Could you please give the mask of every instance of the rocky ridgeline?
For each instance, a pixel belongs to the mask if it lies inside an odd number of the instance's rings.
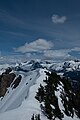
[[[12,72],[12,69],[9,67],[5,70],[5,72],[4,72],[0,75],[0,97],[4,97],[4,95],[6,94],[7,89],[10,87],[10,84],[13,89],[16,88],[20,82],[22,77],[21,77],[21,75],[18,76],[16,76],[16,74]],[[11,84],[12,84],[12,85]]]

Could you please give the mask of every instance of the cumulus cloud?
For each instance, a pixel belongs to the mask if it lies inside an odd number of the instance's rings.
[[[67,19],[67,17],[65,16],[60,16],[56,14],[55,13],[52,17],[52,22],[55,24],[59,24],[57,23],[63,24]]]
[[[50,41],[48,41],[44,39],[40,39],[36,40],[30,43],[24,43],[26,44],[15,49],[16,52],[26,53],[29,52],[42,52],[44,50],[48,50],[52,48],[53,47],[53,43]]]
[[[63,49],[61,50],[50,50],[44,51],[44,56],[48,58],[66,58],[70,57],[70,53],[69,55],[70,50],[66,49],[68,50]]]

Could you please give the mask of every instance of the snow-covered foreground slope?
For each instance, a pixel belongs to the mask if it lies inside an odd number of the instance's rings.
[[[9,93],[5,95],[3,99],[0,103],[1,104],[0,107],[0,112],[5,112],[6,110],[10,110],[16,108],[21,105],[21,103],[27,95],[29,90],[30,86],[34,84],[39,74],[35,71],[33,71],[33,73],[32,71],[30,75],[25,77],[24,75],[22,79],[22,80],[17,88],[12,90],[11,88],[7,89],[9,90]]]
[[[24,85],[20,88],[19,89],[20,85],[19,86],[16,91],[16,92],[13,93],[12,96],[11,96],[7,99],[8,100],[3,102],[5,103],[1,106],[3,107],[1,111],[5,111],[7,109],[11,109],[15,107],[15,105],[17,105],[19,101],[20,104],[20,98],[22,99],[24,95],[22,94],[26,94],[28,92],[26,88],[27,86],[28,88],[31,84],[31,81],[32,81],[32,86],[30,87],[28,97],[22,102],[21,106],[16,109],[11,110],[6,112],[0,113],[0,120],[31,120],[31,116],[34,114],[41,114],[41,120],[47,120],[47,119],[41,112],[40,106],[39,102],[35,99],[36,92],[40,84],[43,83],[43,79],[45,79],[46,75],[44,71],[45,71],[44,69],[40,69],[37,77],[37,73],[34,72],[33,79],[28,81],[30,82],[28,86],[25,85],[25,84],[31,77],[27,79],[27,80],[26,82],[26,77],[25,80],[24,84],[21,85]]]
[[[31,86],[30,85],[28,90],[28,88],[27,89],[25,88],[29,86],[27,86],[25,85],[26,81],[26,79],[23,78],[23,82],[25,80],[25,82],[21,83],[16,90],[17,91],[12,93],[14,94],[10,96],[6,102],[6,98],[5,100],[2,108],[3,108],[0,114],[0,120],[31,120],[32,115],[40,114],[40,116],[41,120],[47,120],[49,119],[45,116],[44,115],[42,111],[41,110],[39,101],[38,101],[35,99],[36,93],[41,83],[44,87],[45,85],[46,84],[42,81],[45,80],[46,76],[46,72],[45,74],[46,69],[38,69],[37,72],[39,73],[34,72],[33,78],[34,78],[36,79],[32,79],[32,85],[31,82],[31,80],[29,80],[31,78],[31,75],[29,78],[27,77],[28,82],[29,82],[31,83],[29,83],[26,85],[30,84]],[[56,91],[55,94],[58,98],[60,110],[61,109],[63,110],[64,108],[60,97],[61,91],[64,91],[62,83],[61,85],[59,85],[57,89],[59,89],[59,91]],[[64,116],[63,120],[78,120],[78,117],[77,119],[76,114],[74,118],[69,117],[64,114]],[[26,100],[25,98],[21,104],[21,102],[25,95],[26,95]],[[18,108],[18,106],[20,103],[21,105]],[[7,110],[7,112],[3,112],[6,110]],[[20,85],[23,85],[21,88]],[[57,120],[58,120],[58,118],[54,119]],[[28,91],[28,95],[27,97],[27,93]],[[12,109],[14,108],[16,107],[16,109]],[[13,110],[8,110],[11,109]]]
[[[22,77],[21,81],[18,86],[14,89],[10,86],[4,97],[0,98],[0,120],[31,120],[32,115],[40,114],[40,116],[41,120],[48,120],[48,119],[43,113],[41,110],[39,101],[36,98],[35,100],[36,92],[37,92],[39,87],[40,87],[40,84],[42,84],[42,86],[45,86],[45,82],[42,81],[45,80],[47,76],[45,72],[45,71],[49,71],[50,73],[50,69],[53,70],[60,71],[60,72],[65,70],[66,71],[80,70],[80,62],[75,62],[71,61],[63,63],[56,63],[50,62],[52,63],[46,63],[45,61],[41,63],[42,62],[36,62],[32,61],[32,63],[30,62],[23,63],[19,64],[21,65],[17,64],[13,67],[12,68],[13,70],[11,71],[17,75],[21,75]],[[61,85],[58,85],[57,89],[59,89],[59,91],[56,91],[55,94],[57,96],[60,109],[62,112],[64,109],[64,107],[61,100],[60,94],[64,91],[62,83]],[[61,119],[64,120],[78,120],[78,119],[75,114],[73,118],[69,117],[64,114],[64,118]],[[4,72],[7,67],[12,67],[7,64],[8,65],[1,65],[0,68],[0,75]],[[57,120],[58,120],[58,118],[54,119]]]

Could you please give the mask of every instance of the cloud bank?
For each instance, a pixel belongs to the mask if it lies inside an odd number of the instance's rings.
[[[39,39],[34,41],[30,43],[27,43],[26,41],[25,45],[19,47],[14,50],[17,52],[25,53],[30,52],[42,52],[44,50],[48,50],[52,48],[53,47],[53,43],[50,41],[48,41],[44,39]]]
[[[56,14],[55,13],[52,17],[52,22],[55,24],[63,24],[67,19],[67,17],[65,16],[60,16]]]
[[[44,51],[44,56],[48,58],[66,58],[70,57],[70,53],[69,55],[70,50],[66,49],[62,49],[60,50],[52,50]]]
[[[78,47],[76,47],[70,50],[73,51],[80,52],[80,48]]]
[[[56,59],[62,59],[73,58],[74,56],[70,54],[73,52],[79,52],[80,50],[80,48],[79,47],[75,47],[71,49],[57,49],[59,50],[53,49],[54,45],[53,42],[45,40],[46,39],[38,39],[29,43],[26,42],[24,45],[14,49],[16,53],[17,52],[22,53],[25,57],[26,58],[41,58],[45,59],[43,58]]]

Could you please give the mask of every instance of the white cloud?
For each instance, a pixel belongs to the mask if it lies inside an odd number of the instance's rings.
[[[29,52],[42,52],[42,51],[51,49],[53,47],[53,43],[50,41],[48,41],[44,39],[40,39],[36,40],[30,43],[24,43],[26,44],[15,49],[16,52],[26,53]]]
[[[70,50],[73,51],[79,52],[80,51],[80,47],[76,47]]]
[[[33,55],[30,53],[26,53],[25,56],[29,58],[30,57]]]
[[[44,51],[44,56],[50,58],[66,58],[70,57],[70,53],[69,55],[70,50],[66,49],[67,50],[63,49],[61,50],[50,50]]]
[[[52,22],[55,24],[61,23],[62,25],[67,19],[67,17],[65,16],[60,16],[56,14],[55,13],[52,17]]]

